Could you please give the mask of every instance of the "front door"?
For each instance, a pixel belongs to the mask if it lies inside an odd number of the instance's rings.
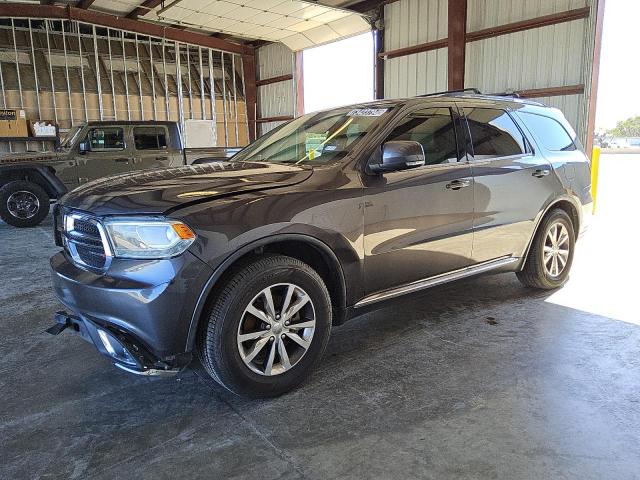
[[[80,183],[86,182],[107,176],[131,171],[132,167],[131,155],[127,146],[127,137],[126,126],[97,126],[88,128],[86,139],[88,143],[88,152],[76,152],[76,158]]]
[[[424,166],[411,169],[366,176],[364,182],[364,231],[366,295],[468,266],[471,262],[473,207],[473,179],[461,145],[456,140],[461,134],[455,111],[448,106],[416,109],[399,122],[384,141],[399,140],[417,141],[423,146],[426,162]]]

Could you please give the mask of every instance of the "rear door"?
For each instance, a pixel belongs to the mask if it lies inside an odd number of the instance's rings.
[[[471,262],[473,206],[473,193],[471,169],[464,156],[462,145],[457,141],[461,134],[457,112],[450,103],[430,104],[429,108],[419,107],[397,122],[383,142],[394,140],[410,140],[420,142],[425,152],[426,163],[423,167],[364,176],[364,205],[365,217],[364,234],[366,293],[370,294],[468,266]]]
[[[87,129],[86,139],[89,144],[89,151],[82,153],[76,150],[75,157],[78,167],[79,183],[83,183],[110,175],[131,171],[132,160],[128,142],[128,126],[110,126],[92,126]]]
[[[133,169],[137,170],[161,168],[166,167],[171,165],[172,155],[170,151],[169,135],[167,127],[163,125],[150,126],[144,125],[132,126],[133,142]]]
[[[467,123],[467,153],[473,173],[475,210],[473,222],[474,226],[473,257],[474,262],[482,262],[505,256],[521,256],[533,233],[537,216],[557,187],[557,180],[550,165],[542,155],[536,153],[520,127],[506,109],[489,108],[484,105],[472,106],[465,104],[461,111]]]

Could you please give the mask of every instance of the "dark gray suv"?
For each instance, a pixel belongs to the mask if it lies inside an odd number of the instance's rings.
[[[69,312],[58,312],[51,334],[72,327],[123,370],[144,375],[174,374],[187,365],[195,354],[212,377],[233,392],[258,397],[278,395],[298,385],[320,360],[333,326],[402,295],[484,272],[514,272],[525,285],[546,289],[558,288],[567,281],[577,236],[585,228],[591,201],[589,164],[572,129],[559,110],[517,99],[454,92],[411,99],[375,102],[308,114],[279,127],[237,154],[231,161],[122,175],[88,183],[67,194],[55,209],[55,234],[62,251],[51,258],[54,289]]]

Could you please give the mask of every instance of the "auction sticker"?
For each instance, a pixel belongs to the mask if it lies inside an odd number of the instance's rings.
[[[374,117],[381,116],[389,110],[387,109],[365,108],[361,108],[359,109],[355,109],[348,112],[347,116],[354,117]]]

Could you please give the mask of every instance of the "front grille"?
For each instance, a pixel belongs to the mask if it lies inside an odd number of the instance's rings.
[[[98,220],[87,215],[70,212],[66,212],[63,217],[64,227],[64,247],[74,261],[82,266],[97,270],[104,270],[108,265],[108,258],[104,243],[106,240],[101,233]]]

